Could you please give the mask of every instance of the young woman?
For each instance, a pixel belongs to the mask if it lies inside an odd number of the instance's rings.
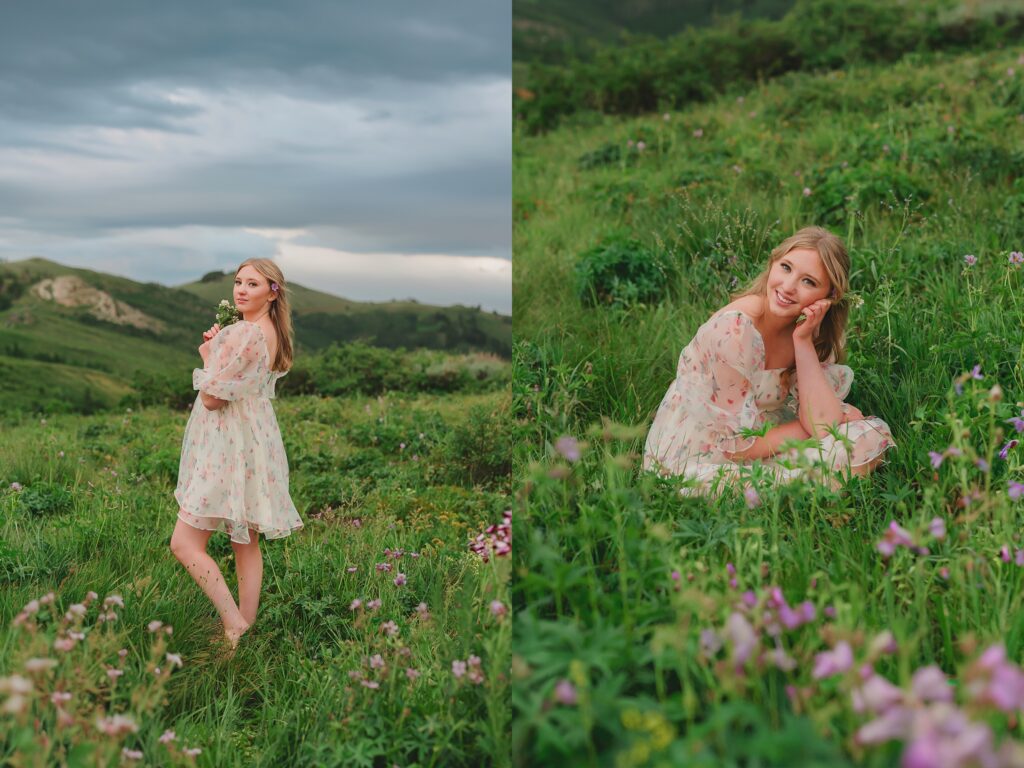
[[[802,450],[808,460],[819,465],[815,472],[865,474],[874,469],[894,442],[887,424],[843,402],[852,385],[853,371],[844,364],[844,337],[849,308],[845,298],[849,279],[849,258],[841,239],[821,227],[808,227],[797,232],[772,251],[767,267],[751,285],[702,325],[680,356],[675,379],[659,407],[645,444],[644,467],[666,474],[679,474],[696,480],[694,487],[683,489],[686,495],[717,492],[723,479],[738,476],[740,466],[760,460],[779,481],[807,474],[805,469],[780,463],[797,456],[780,448],[788,440],[816,439],[816,447]],[[765,430],[763,436],[743,436],[743,429]]]
[[[206,331],[199,352],[205,367],[193,371],[193,385],[199,392],[185,430],[175,497],[180,508],[171,541],[171,550],[213,603],[223,623],[225,636],[233,649],[256,618],[263,570],[258,533],[272,539],[286,536],[303,525],[289,495],[287,459],[272,404],[276,381],[289,370],[292,360],[291,322],[285,282],[279,267],[268,259],[249,259],[237,269],[232,296],[244,319],[223,329],[216,324]],[[235,555],[239,599],[236,603],[215,561],[205,551],[213,530],[229,534]]]

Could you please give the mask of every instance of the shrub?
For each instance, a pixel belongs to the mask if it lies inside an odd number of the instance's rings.
[[[663,294],[666,280],[665,271],[658,256],[635,239],[615,235],[604,242],[584,252],[576,264],[577,289],[582,303],[590,305],[609,305],[616,308],[625,308],[638,304],[645,304],[657,301]]]
[[[73,503],[72,494],[59,484],[42,482],[44,483],[35,483],[21,491],[18,495],[16,508],[18,512],[40,517],[45,515],[62,514],[71,510]]]

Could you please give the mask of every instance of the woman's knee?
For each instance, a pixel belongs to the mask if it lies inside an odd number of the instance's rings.
[[[201,531],[192,528],[185,523],[179,520],[172,534],[170,542],[170,550],[178,560],[183,561],[188,556],[197,552],[205,551],[205,540]]]

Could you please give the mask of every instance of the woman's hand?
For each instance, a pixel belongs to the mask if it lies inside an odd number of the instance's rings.
[[[830,299],[821,299],[802,309],[802,312],[806,319],[797,325],[793,333],[794,343],[813,342],[821,323],[831,304]]]
[[[215,323],[211,328],[203,333],[203,337],[205,341],[210,341],[221,329],[219,325]]]

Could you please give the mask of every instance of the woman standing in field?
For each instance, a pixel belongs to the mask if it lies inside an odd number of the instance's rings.
[[[683,489],[686,495],[717,492],[719,478],[737,477],[740,467],[759,459],[779,481],[801,476],[805,470],[783,466],[779,460],[796,457],[794,453],[780,451],[784,441],[815,439],[817,445],[802,450],[807,459],[841,473],[867,474],[881,462],[883,453],[895,444],[887,424],[843,402],[852,385],[853,371],[841,363],[845,358],[844,339],[849,310],[845,297],[849,281],[849,257],[841,239],[821,227],[805,227],[773,249],[768,264],[749,286],[702,325],[680,356],[675,379],[659,407],[645,444],[644,467],[666,475],[677,474],[696,480],[696,487]],[[759,431],[761,436],[744,436],[744,430]]]
[[[170,549],[214,604],[223,623],[225,635],[233,649],[256,618],[263,570],[258,533],[272,539],[286,536],[303,525],[289,495],[287,459],[272,404],[276,381],[286,374],[292,363],[291,321],[284,276],[275,263],[267,259],[249,259],[240,266],[235,274],[233,298],[244,319],[222,329],[216,324],[206,331],[199,352],[205,367],[193,371],[193,385],[199,392],[185,430],[175,497],[179,506],[178,520],[171,539]],[[237,605],[215,561],[205,551],[213,530],[229,534],[235,555],[239,597]]]

